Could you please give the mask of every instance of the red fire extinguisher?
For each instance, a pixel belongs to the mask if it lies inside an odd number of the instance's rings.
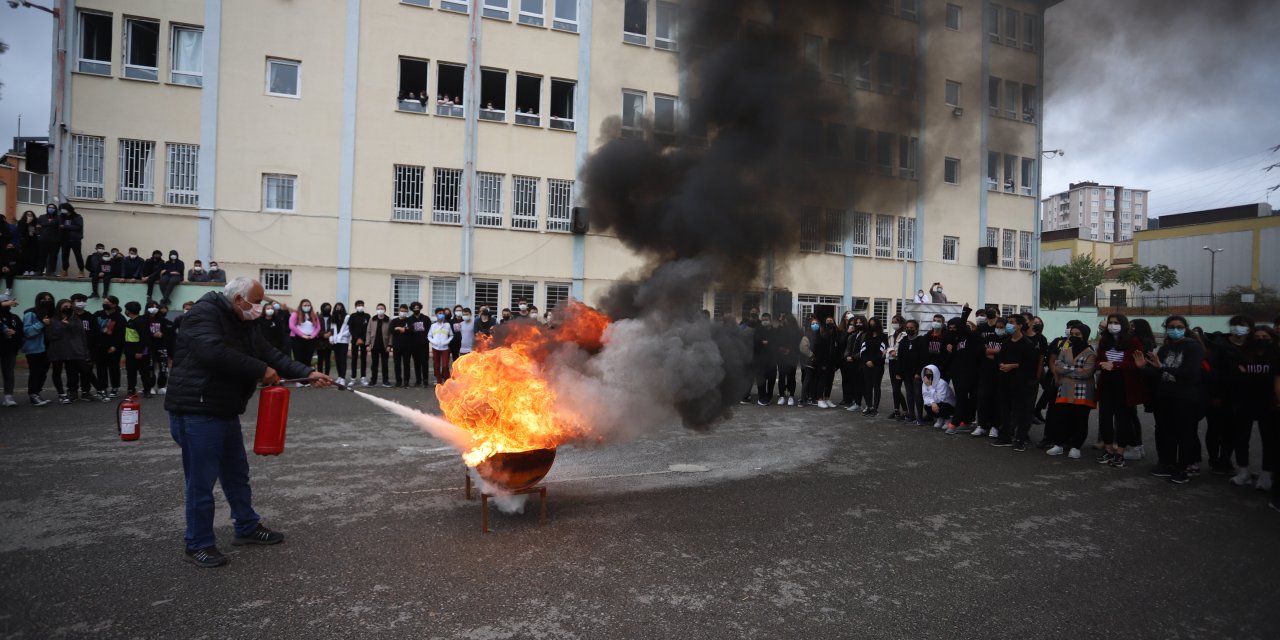
[[[284,449],[290,392],[287,388],[280,386],[273,386],[261,389],[254,446],[254,453],[258,455],[280,455]]]
[[[118,431],[122,441],[134,441],[139,439],[141,427],[140,414],[141,406],[136,395],[130,395],[118,404],[117,421]]]

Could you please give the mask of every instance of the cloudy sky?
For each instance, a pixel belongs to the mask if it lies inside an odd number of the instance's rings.
[[[1268,187],[1280,184],[1280,166],[1266,174],[1262,169],[1280,160],[1269,148],[1280,145],[1280,0],[1067,0],[1049,11],[1046,28],[1046,149],[1062,148],[1066,155],[1044,161],[1044,194],[1065,190],[1069,182],[1088,180],[1152,189],[1152,211],[1159,214],[1266,201]],[[6,149],[17,132],[18,114],[23,114],[23,134],[38,135],[48,127],[52,16],[32,9],[11,9],[0,3],[0,38],[11,46],[0,58],[0,143]],[[1270,194],[1272,205],[1280,209],[1280,193]]]

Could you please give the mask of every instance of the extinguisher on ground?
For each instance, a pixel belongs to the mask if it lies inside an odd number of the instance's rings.
[[[290,393],[287,388],[280,386],[272,386],[261,389],[254,443],[254,453],[258,455],[280,455],[284,449]]]
[[[118,404],[117,419],[118,432],[122,441],[137,441],[140,437],[141,424],[140,417],[141,405],[136,395],[129,395]]]

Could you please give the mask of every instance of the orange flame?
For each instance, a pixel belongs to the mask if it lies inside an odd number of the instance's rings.
[[[607,316],[581,303],[571,302],[563,313],[556,313],[557,326],[542,325],[534,321],[517,321],[503,327],[500,346],[489,340],[477,341],[477,350],[458,359],[454,364],[451,376],[445,383],[436,387],[436,394],[446,420],[472,433],[473,445],[462,454],[465,465],[476,466],[495,454],[552,448],[570,441],[589,439],[592,435],[591,427],[580,417],[558,403],[555,390],[550,385],[543,363],[560,344],[573,343],[588,351],[598,351],[603,345],[603,334],[610,321]]]

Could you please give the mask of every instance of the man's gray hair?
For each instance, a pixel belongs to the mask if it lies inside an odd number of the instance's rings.
[[[230,300],[239,295],[243,299],[248,300],[250,291],[257,282],[253,277],[241,276],[233,279],[224,286],[224,293]]]

